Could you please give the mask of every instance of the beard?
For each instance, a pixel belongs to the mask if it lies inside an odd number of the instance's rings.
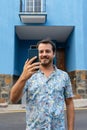
[[[44,58],[40,60],[41,65],[45,67],[50,66],[48,65],[52,64],[53,60],[48,58]]]

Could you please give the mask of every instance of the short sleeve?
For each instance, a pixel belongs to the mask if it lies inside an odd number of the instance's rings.
[[[74,96],[73,95],[72,87],[69,75],[66,73],[66,77],[65,80],[66,78],[65,83],[64,94],[65,98],[69,98]]]

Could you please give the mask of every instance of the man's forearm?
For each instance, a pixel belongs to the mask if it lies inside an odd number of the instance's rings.
[[[10,94],[10,99],[12,103],[17,103],[20,99],[22,95],[24,86],[26,82],[24,79],[22,79],[21,75],[20,78],[18,80],[12,88]]]
[[[75,119],[74,110],[74,105],[72,99],[69,104],[66,104],[67,118],[67,124],[68,130],[74,130],[74,117]]]

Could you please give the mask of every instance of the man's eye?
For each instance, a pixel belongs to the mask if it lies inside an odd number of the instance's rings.
[[[48,51],[47,49],[46,53],[50,53],[49,49]]]
[[[40,54],[44,52],[43,51],[39,51]]]

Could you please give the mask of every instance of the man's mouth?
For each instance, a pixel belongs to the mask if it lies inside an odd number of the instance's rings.
[[[50,59],[48,57],[44,57],[41,59]]]
[[[44,58],[40,60],[46,61],[44,60],[48,60],[48,58]]]

